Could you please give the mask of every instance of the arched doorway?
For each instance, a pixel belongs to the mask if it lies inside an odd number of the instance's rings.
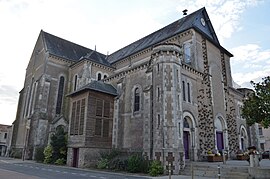
[[[197,160],[196,154],[197,155],[195,139],[196,137],[195,132],[196,134],[195,125],[195,121],[191,113],[187,112],[184,112],[183,117],[184,115],[183,122],[183,144],[185,156],[185,159],[188,160],[194,161]]]
[[[248,143],[247,136],[247,132],[244,126],[241,126],[240,129],[240,148],[243,152],[244,151],[247,149],[247,144],[248,146],[247,141]]]
[[[190,125],[187,118],[189,117],[185,117],[183,123],[184,130],[183,131],[183,140],[185,155],[185,159],[190,159]]]
[[[221,151],[225,149],[226,143],[226,126],[225,122],[222,117],[217,117],[215,121],[215,127],[216,143],[216,149],[219,151]]]

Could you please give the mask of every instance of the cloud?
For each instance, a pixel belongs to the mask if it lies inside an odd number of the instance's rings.
[[[263,77],[269,76],[270,72],[270,71],[269,67],[268,69],[263,69],[259,71],[256,71],[250,70],[250,72],[241,73],[237,72],[239,73],[234,73],[233,76],[234,81],[238,84],[243,87],[250,87],[250,81],[254,81],[257,82],[261,81]]]
[[[8,103],[13,104],[17,103],[17,98],[18,94],[19,94],[17,90],[14,86],[13,86],[4,85],[0,86],[0,104],[6,104]]]
[[[247,44],[245,45],[239,46],[231,49],[230,51],[234,54],[234,58],[233,56],[232,61],[234,63],[239,63],[243,62],[247,63],[256,64],[263,61],[268,60],[270,59],[270,49],[265,49],[267,50],[262,49],[258,44]]]
[[[242,27],[239,22],[241,14],[249,7],[255,6],[259,3],[263,1],[259,0],[245,0],[247,1],[239,0],[198,0],[192,1],[180,0],[180,2],[181,6],[178,6],[176,10],[181,11],[184,9],[188,9],[190,13],[205,6],[209,15],[220,42],[222,43],[225,39],[230,38],[233,33],[242,29]]]

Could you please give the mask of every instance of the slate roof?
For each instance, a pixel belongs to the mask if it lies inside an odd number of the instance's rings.
[[[207,13],[205,7],[198,10],[170,24],[155,32],[136,41],[117,51],[106,57],[107,56],[103,54],[84,47],[42,31],[44,35],[44,40],[48,51],[52,54],[72,61],[77,62],[83,59],[90,60],[111,67],[111,64],[121,60],[142,50],[150,47],[180,33],[192,28],[204,35],[206,38],[227,54],[232,57],[233,55],[221,46],[216,35]],[[203,26],[201,22],[201,18],[205,18],[205,26]]]
[[[70,94],[67,96],[72,96],[81,92],[88,90],[92,90],[97,91],[103,93],[109,94],[114,96],[118,96],[117,91],[111,84],[107,84],[101,81],[93,81],[88,84],[84,86]]]
[[[206,38],[216,45],[222,49],[230,56],[233,56],[227,50],[220,46],[219,42],[209,18],[205,8],[202,8],[180,19],[149,35],[115,52],[108,56],[108,60],[111,64],[118,61],[144,49],[153,46],[158,43],[162,42],[162,41],[175,35],[185,31],[191,28],[193,28],[201,33],[205,35]],[[205,19],[205,25],[204,27],[201,23],[201,18]]]
[[[98,63],[108,66],[110,66],[110,65],[106,59],[106,55],[103,54],[74,43],[45,32],[42,30],[41,32],[43,36],[43,38],[46,48],[50,54],[69,60],[76,62],[82,59],[87,59],[92,61]]]

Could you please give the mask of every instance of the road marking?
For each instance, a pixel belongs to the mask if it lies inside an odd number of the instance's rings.
[[[67,174],[67,172],[65,171],[61,173]]]
[[[72,173],[70,174],[77,175],[77,173],[76,173]]]
[[[102,179],[106,179],[106,177],[99,177]]]
[[[82,176],[86,176],[88,174],[79,174]]]
[[[97,176],[91,175],[89,176],[92,178],[97,178]]]
[[[30,168],[35,168],[32,166],[30,166]]]
[[[4,160],[0,160],[1,162],[5,163],[9,163],[9,162]]]
[[[41,169],[39,167],[35,167],[37,169]]]
[[[57,170],[55,172],[59,173],[61,172]]]

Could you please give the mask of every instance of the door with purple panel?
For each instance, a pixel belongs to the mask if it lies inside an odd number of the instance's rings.
[[[222,151],[224,148],[223,136],[223,132],[219,131],[216,132],[217,142],[217,149],[220,151]]]
[[[183,137],[184,145],[185,155],[185,159],[189,159],[189,142],[190,140],[189,137],[190,139],[189,135],[190,136],[188,131],[184,131]]]

